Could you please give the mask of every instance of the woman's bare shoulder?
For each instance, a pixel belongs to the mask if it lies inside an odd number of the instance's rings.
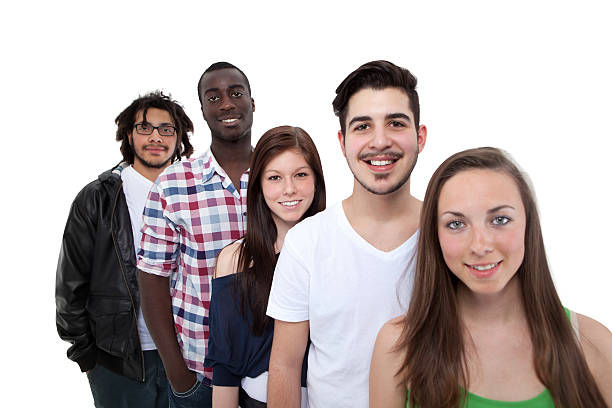
[[[240,240],[232,243],[223,248],[219,254],[217,258],[214,277],[217,278],[225,276],[236,273],[238,266],[238,261],[241,245],[242,247],[242,241]]]
[[[376,341],[383,350],[390,352],[394,352],[403,332],[405,316],[404,315],[400,315],[388,321],[382,326],[380,330]]]
[[[580,337],[580,341],[587,363],[600,389],[608,403],[612,402],[612,334],[609,329],[599,322],[589,317],[577,313]]]

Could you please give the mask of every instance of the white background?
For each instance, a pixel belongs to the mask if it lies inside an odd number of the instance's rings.
[[[431,173],[450,153],[487,144],[508,150],[531,176],[537,193],[548,254],[557,288],[565,305],[612,327],[611,278],[610,161],[612,69],[610,58],[611,20],[604,1],[424,2],[353,1],[342,2],[131,2],[21,1],[15,6],[2,5],[1,44],[2,172],[2,253],[5,296],[1,296],[3,385],[4,397],[14,395],[24,407],[37,405],[73,407],[92,405],[86,376],[65,355],[68,345],[59,339],[55,330],[54,281],[61,236],[71,200],[85,184],[120,160],[119,144],[114,141],[115,116],[140,94],[162,88],[184,105],[196,128],[192,141],[199,155],[209,146],[210,135],[199,109],[196,87],[201,72],[215,61],[226,60],[240,67],[249,76],[255,101],[253,143],[269,127],[286,124],[301,126],[311,134],[322,156],[330,205],[351,193],[352,179],[336,142],[338,123],[330,108],[336,86],[351,70],[372,59],[387,59],[410,69],[418,77],[423,123],[429,128],[427,143],[412,178],[412,191],[421,199]]]

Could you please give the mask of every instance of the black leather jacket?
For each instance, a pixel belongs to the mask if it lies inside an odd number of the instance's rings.
[[[120,175],[123,163],[112,170],[106,171],[80,191],[72,204],[63,236],[56,277],[56,325],[60,337],[72,344],[67,353],[68,357],[79,364],[82,371],[90,370],[98,363],[122,375],[140,381],[144,381],[144,364],[137,326],[137,314],[140,306],[136,261],[130,218]]]

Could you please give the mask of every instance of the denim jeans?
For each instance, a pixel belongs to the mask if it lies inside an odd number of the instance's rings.
[[[171,387],[168,381],[168,393],[170,405],[170,408],[212,408],[212,387],[204,383],[197,381],[190,389],[184,392],[175,392]]]
[[[145,383],[130,379],[114,372],[98,364],[87,374],[96,408],[164,408],[168,407],[168,384],[163,366],[157,350],[144,351]]]

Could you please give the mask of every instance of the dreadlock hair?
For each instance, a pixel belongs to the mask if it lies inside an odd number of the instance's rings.
[[[134,153],[133,148],[130,143],[130,136],[133,130],[137,114],[142,110],[143,121],[146,121],[146,116],[148,109],[155,108],[163,110],[168,112],[172,118],[177,134],[177,140],[175,152],[171,159],[171,162],[177,161],[182,157],[190,157],[193,152],[193,147],[190,142],[189,137],[189,133],[193,132],[193,124],[185,112],[182,106],[172,99],[170,95],[166,95],[162,92],[158,90],[135,99],[130,105],[119,114],[115,120],[117,125],[116,140],[121,142],[120,150],[123,156],[123,160],[130,164],[134,163]]]

